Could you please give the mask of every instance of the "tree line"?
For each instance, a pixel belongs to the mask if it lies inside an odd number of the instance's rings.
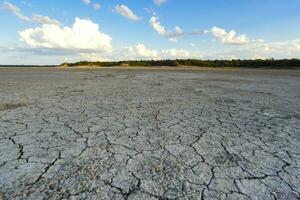
[[[175,66],[173,67],[181,66],[185,66],[208,67],[228,67],[261,68],[300,68],[300,59],[279,59],[281,60],[273,59],[268,59],[264,60],[260,59],[256,60],[208,60],[186,59],[179,59],[177,60],[147,60],[125,61],[120,61],[104,62],[98,61],[94,62],[86,61],[82,61],[74,63],[64,63],[60,65],[63,66],[73,67],[80,66],[101,66],[105,67],[122,66],[127,66],[136,67],[143,66],[147,67],[162,66]]]

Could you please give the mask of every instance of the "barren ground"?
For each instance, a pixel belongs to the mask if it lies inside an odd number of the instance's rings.
[[[82,69],[0,68],[0,199],[128,199],[132,200],[155,199],[244,199],[263,200],[274,199],[287,200],[300,199],[300,70],[232,70],[156,69]]]

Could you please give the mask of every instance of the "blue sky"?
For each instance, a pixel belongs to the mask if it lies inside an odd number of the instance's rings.
[[[0,3],[0,23],[1,27],[0,38],[0,64],[57,64],[64,61],[95,60],[151,59],[197,58],[202,59],[231,59],[283,58],[300,58],[300,0],[294,0],[145,0],[43,0],[7,0]]]

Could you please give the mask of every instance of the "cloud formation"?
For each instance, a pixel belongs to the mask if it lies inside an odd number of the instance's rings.
[[[140,43],[135,46],[126,48],[126,52],[124,54],[126,55],[123,55],[124,59],[133,60],[138,59],[147,60],[152,59],[150,60],[170,59],[180,59],[189,58],[192,56],[191,53],[186,50],[182,49],[172,49],[160,50],[156,50],[148,49],[144,44]]]
[[[266,42],[256,43],[250,44],[248,47],[244,47],[237,50],[235,50],[235,53],[246,57],[250,57],[250,56],[258,58],[258,57],[265,58],[295,58],[299,57],[300,51],[300,39],[293,39],[295,40],[291,40],[279,42],[274,42],[264,43]]]
[[[22,14],[21,10],[15,5],[9,2],[6,1],[5,0],[1,6],[1,8],[8,11],[12,13],[20,19],[24,21],[25,21],[29,22],[30,20],[29,18]]]
[[[4,2],[1,6],[1,8],[6,10],[12,13],[16,16],[23,21],[28,22],[35,22],[41,24],[50,24],[61,25],[61,22],[55,19],[50,18],[50,17],[38,14],[33,14],[32,18],[30,18],[22,14],[21,10],[15,5],[11,3],[4,1]]]
[[[170,41],[175,42],[177,41],[179,37],[191,35],[202,35],[204,34],[203,31],[186,32],[182,30],[179,26],[175,26],[173,31],[169,31],[162,25],[161,24],[158,17],[156,16],[152,16],[149,22],[153,29],[160,35],[169,39]]]
[[[61,21],[60,23],[58,20],[50,18],[50,17],[37,14],[34,14],[32,18],[32,21],[36,22],[40,24],[50,24],[59,25],[57,26],[61,25]]]
[[[176,40],[176,39],[184,34],[183,30],[180,27],[176,26],[175,25],[174,31],[167,31],[165,27],[161,25],[161,24],[158,17],[156,16],[152,16],[150,19],[150,24],[156,32],[160,35],[168,38],[172,41]]]
[[[166,0],[153,0],[153,1],[156,5],[160,5],[168,1]]]
[[[225,44],[238,45],[242,45],[251,43],[256,42],[262,42],[262,40],[251,40],[245,35],[243,34],[239,35],[238,36],[234,30],[227,32],[223,29],[218,27],[214,27],[209,31],[204,31],[207,33],[211,33],[213,37],[214,37],[222,43]]]
[[[143,58],[153,59],[157,58],[159,54],[158,51],[154,50],[147,49],[144,44],[137,44],[137,45],[133,47],[129,47],[128,50],[128,54],[131,56],[137,56]]]
[[[140,20],[141,18],[135,14],[134,13],[133,11],[126,6],[124,5],[116,5],[113,10],[114,12],[118,13],[126,18],[131,20],[136,21]]]
[[[45,24],[40,27],[27,29],[19,32],[20,40],[28,47],[34,49],[46,49],[63,50],[79,52],[82,51],[110,51],[112,47],[111,46],[111,42],[112,38],[108,35],[103,33],[99,30],[99,25],[92,22],[93,21],[77,18],[76,17],[74,24],[70,27],[61,27],[55,24]]]

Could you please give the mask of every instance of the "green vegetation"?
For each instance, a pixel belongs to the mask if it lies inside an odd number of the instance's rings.
[[[99,62],[101,61],[94,62],[82,61],[75,63],[64,63],[60,66],[76,67],[77,66],[101,66],[105,67],[120,66],[129,66],[136,67],[143,66],[147,67],[158,66],[186,66],[209,67],[233,67],[256,68],[300,68],[300,59],[287,59],[277,60],[273,59],[261,60],[205,60],[187,59],[185,60],[151,60],[129,61],[107,62]]]

